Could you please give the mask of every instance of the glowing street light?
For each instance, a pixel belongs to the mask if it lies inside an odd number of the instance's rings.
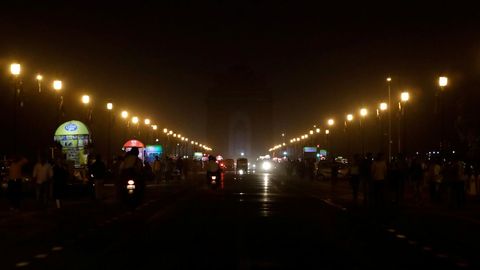
[[[439,77],[438,83],[442,90],[444,89],[442,88],[448,85],[448,78],[444,76],[440,76],[442,77]]]
[[[331,132],[328,130],[329,129],[325,130],[325,134],[327,134],[327,135]]]
[[[164,128],[163,131],[163,133],[168,133],[168,129],[166,128]]]
[[[61,80],[54,80],[53,83],[53,89],[58,92],[58,91],[62,90],[63,84]]]
[[[328,119],[327,123],[329,126],[333,126],[335,122],[334,119]]]
[[[107,111],[108,110],[110,111],[113,110],[113,103],[110,102],[106,104]]]
[[[16,76],[20,75],[21,71],[21,65],[17,63],[12,63],[10,66],[10,73],[15,76]]]
[[[361,117],[359,123],[360,123],[361,131],[362,150],[362,152],[363,156],[365,153],[365,139],[364,130],[365,128],[363,124],[362,123],[362,118],[365,118],[367,116],[368,112],[369,111],[365,108],[361,108],[360,111],[360,115]]]
[[[405,91],[406,92],[402,92],[400,96],[401,97],[401,101],[404,102],[405,102],[409,101],[410,97],[409,92]]]
[[[320,128],[316,128],[316,133],[320,133]]]
[[[347,114],[346,119],[346,120],[350,122],[353,121],[354,117],[353,114]]]
[[[133,124],[138,124],[139,122],[139,118],[136,116],[132,117],[132,120],[131,120]]]
[[[310,135],[313,135],[314,133],[313,129],[312,131],[311,129],[309,132]]]
[[[384,111],[388,109],[388,104],[385,102],[381,102],[383,103],[380,103],[379,109],[382,111]]]
[[[38,81],[42,81],[43,80],[43,76],[39,74],[37,75],[36,76],[36,80]]]
[[[365,108],[361,108],[360,110],[360,114],[362,117],[366,117],[368,113],[368,110]]]
[[[144,121],[145,126],[146,125],[150,125],[151,122],[150,119],[146,118]]]
[[[40,94],[41,91],[41,83],[43,79],[43,76],[41,74],[37,74],[36,77],[37,82],[38,86],[38,90]]]
[[[121,117],[124,119],[128,118],[129,114],[128,112],[124,110],[124,111],[121,112]]]
[[[387,82],[391,82],[392,78],[391,80],[391,77],[387,77],[386,80]]]
[[[159,129],[158,128],[158,126],[156,125],[152,125],[152,129],[155,130]]]
[[[90,102],[90,96],[88,95],[83,95],[81,101],[82,99],[82,103],[85,104],[89,104]]]

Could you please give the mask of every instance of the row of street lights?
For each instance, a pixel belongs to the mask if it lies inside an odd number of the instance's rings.
[[[20,77],[22,68],[19,63],[12,63],[10,66],[10,73],[13,77],[14,81],[14,97],[13,126],[12,137],[13,135],[14,152],[16,152],[17,114],[18,100],[21,90],[22,81]],[[166,138],[172,137],[185,144],[190,143],[196,151],[198,148],[207,151],[212,151],[212,148],[204,144],[194,140],[189,140],[189,138],[175,133],[171,130],[164,128],[164,134],[168,137]],[[57,125],[60,124],[62,108],[63,106],[63,97],[60,93],[63,88],[63,81],[56,79],[52,81],[52,88],[57,95],[59,107],[57,113]],[[109,119],[107,128],[108,130],[108,154],[110,157],[111,141],[111,131],[112,125],[114,104],[111,102],[106,103],[106,108],[109,113]],[[137,126],[138,135],[140,134],[139,129],[140,118],[136,116],[129,118],[129,111],[123,110],[120,114],[120,118],[127,120],[127,131],[131,123]],[[149,141],[150,129],[157,133],[158,125],[153,123],[152,119],[146,118],[142,121],[148,130],[146,133],[146,140]],[[89,95],[81,95],[81,103],[88,107],[87,118],[89,122],[91,119],[92,109],[91,104],[92,100]],[[42,92],[42,83],[44,79],[43,75],[38,74],[34,77],[38,85],[38,91]],[[154,141],[159,142],[158,137]],[[125,133],[125,138],[128,136]]]
[[[382,114],[388,111],[388,154],[389,160],[391,160],[392,154],[392,132],[391,101],[391,83],[392,79],[389,77],[386,79],[388,88],[388,102],[381,102],[376,109],[377,116],[380,120]],[[404,91],[400,93],[398,106],[401,118],[403,119],[403,123],[401,139],[399,133],[398,147],[398,151],[406,152],[406,106],[411,97],[409,91]],[[440,90],[439,100],[441,113],[441,123],[440,132],[441,136],[440,143],[440,147],[443,151],[445,145],[444,130],[444,107],[442,97],[445,88],[448,84],[448,78],[444,76],[438,77],[438,83]],[[369,113],[369,109],[367,107],[363,107],[358,110],[360,131],[361,131],[361,143],[362,153],[365,154],[365,120]],[[321,134],[321,128],[317,128],[314,130],[310,130],[306,133],[290,139],[290,144],[298,144],[301,142],[302,145],[310,138],[314,135]],[[326,120],[326,126],[330,129],[325,129],[324,132],[328,142],[328,137],[331,129],[335,126],[335,118],[330,118]],[[344,123],[345,129],[354,121],[355,117],[353,113],[346,114]],[[269,151],[274,153],[278,150],[288,146],[284,141],[283,143],[270,147]],[[284,133],[282,133],[282,137],[284,137]],[[347,148],[351,148],[349,144]]]

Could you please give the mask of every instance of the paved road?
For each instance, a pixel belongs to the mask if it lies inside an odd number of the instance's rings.
[[[338,269],[453,269],[459,267],[456,261],[434,254],[399,232],[363,216],[359,216],[328,200],[321,194],[312,194],[307,185],[297,185],[293,181],[270,175],[249,175],[241,179],[236,179],[231,175],[226,175],[224,182],[224,189],[212,190],[204,186],[185,184],[173,189],[151,190],[145,205],[134,211],[119,209],[106,211],[104,215],[97,213],[88,225],[70,224],[75,218],[61,218],[57,224],[58,233],[51,233],[45,242],[39,235],[31,244],[24,242],[22,247],[16,246],[8,259],[2,260],[14,268],[35,269]]]

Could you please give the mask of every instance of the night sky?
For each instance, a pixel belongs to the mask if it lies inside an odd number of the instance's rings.
[[[32,5],[26,3],[0,8],[0,63],[6,70],[13,59],[24,64],[25,74],[41,72],[50,77],[55,75],[66,82],[65,95],[79,95],[87,91],[94,99],[103,101],[110,98],[121,107],[155,119],[161,127],[170,127],[201,141],[205,139],[205,105],[203,101],[207,92],[215,83],[215,78],[232,66],[243,65],[251,67],[258,76],[263,77],[274,94],[274,132],[280,140],[281,131],[297,135],[331,116],[343,117],[344,113],[356,111],[362,104],[373,105],[386,97],[385,77],[389,75],[394,78],[393,90],[395,94],[408,87],[413,95],[412,117],[418,117],[411,129],[422,129],[427,124],[437,77],[441,74],[448,74],[453,85],[466,85],[480,75],[480,14],[476,8],[436,4],[421,6],[402,1],[385,2],[385,6],[373,5],[313,5],[292,1],[288,4],[281,1],[159,1],[163,4],[143,4],[139,1],[107,4],[54,4],[43,2]],[[72,96],[73,103],[78,96]],[[215,142],[207,142],[214,147]]]

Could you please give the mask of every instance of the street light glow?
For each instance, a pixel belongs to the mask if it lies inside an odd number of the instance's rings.
[[[133,117],[132,118],[132,123],[134,124],[138,124],[139,120],[139,118],[135,116]]]
[[[16,76],[20,75],[21,71],[21,65],[17,63],[12,63],[10,66],[10,71],[12,75]]]
[[[313,135],[314,133],[313,129],[312,131],[311,129],[309,132],[310,135]]]
[[[84,104],[88,104],[90,103],[90,99],[89,95],[83,95],[81,101],[82,99],[82,103]]]
[[[392,80],[391,77],[389,77],[385,80],[388,82],[390,82]]]
[[[349,121],[353,121],[354,117],[353,114],[347,114],[346,118],[348,122]]]
[[[334,124],[334,119],[328,119],[327,123],[329,126],[333,126]]]
[[[407,102],[410,98],[409,92],[405,92],[407,91],[401,93],[401,101],[403,102]]]
[[[448,78],[444,76],[440,76],[442,77],[439,77],[439,81],[438,82],[440,87],[443,87],[447,86],[448,82]]]
[[[316,133],[320,133],[320,128],[316,128]]]
[[[62,86],[62,81],[58,80],[54,80],[53,82],[53,86],[54,90],[59,91],[62,89],[63,85]]]
[[[157,125],[152,125],[152,129],[155,130],[157,130],[158,129]]]
[[[369,111],[365,108],[361,108],[360,111],[360,115],[363,117],[367,116],[368,112]]]
[[[107,103],[106,108],[107,106],[107,110],[112,110],[113,108],[113,103],[109,103],[111,102]]]
[[[386,102],[381,102],[379,107],[381,111],[384,111],[388,109],[388,106]]]
[[[330,133],[328,129],[326,131],[325,129],[325,134],[329,135],[328,134]]]
[[[150,119],[146,118],[144,121],[145,126],[146,125],[150,125],[151,122]]]
[[[36,80],[38,81],[42,81],[43,80],[43,76],[39,74],[36,76]]]
[[[126,111],[122,111],[121,113],[121,117],[125,119],[128,117],[129,113]]]
[[[163,130],[164,133],[167,133],[168,131],[167,127],[166,129],[165,127]]]

